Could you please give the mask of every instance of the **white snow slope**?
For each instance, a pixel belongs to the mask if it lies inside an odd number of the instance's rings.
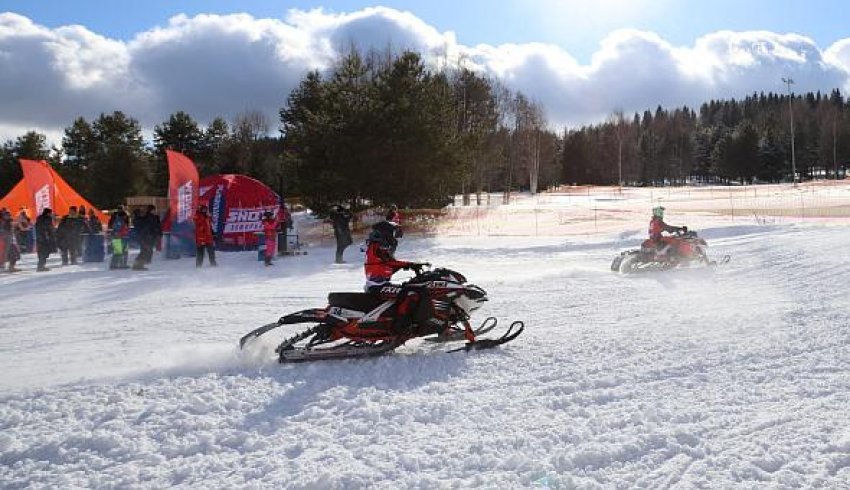
[[[478,315],[525,321],[528,329],[517,341],[491,351],[444,354],[448,347],[412,343],[382,358],[282,366],[240,358],[235,342],[243,334],[288,312],[321,305],[330,290],[360,290],[362,274],[356,250],[348,249],[349,266],[330,267],[331,249],[316,248],[311,255],[280,260],[274,268],[264,269],[252,253],[220,254],[220,268],[196,270],[190,260],[164,261],[157,257],[149,273],[107,272],[100,263],[0,278],[0,487],[279,488],[850,488],[850,310],[848,302],[850,231],[846,226],[742,225],[700,229],[715,254],[731,253],[733,262],[717,270],[683,270],[623,277],[608,270],[616,252],[639,243],[643,229],[612,238],[469,238],[405,239],[398,255],[457,269],[489,292],[490,302]]]

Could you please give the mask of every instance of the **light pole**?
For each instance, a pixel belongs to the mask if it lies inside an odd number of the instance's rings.
[[[795,139],[793,119],[793,109],[792,102],[793,98],[790,86],[794,83],[793,79],[784,77],[780,80],[787,85],[789,100],[790,128],[791,132],[791,142],[792,164],[792,182],[796,187],[797,179],[796,171],[795,152]]]

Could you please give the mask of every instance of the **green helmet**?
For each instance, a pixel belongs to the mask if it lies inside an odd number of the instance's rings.
[[[653,217],[663,218],[665,208],[662,206],[657,206],[652,209],[652,213]]]

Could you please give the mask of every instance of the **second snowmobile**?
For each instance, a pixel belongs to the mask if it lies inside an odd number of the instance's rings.
[[[657,270],[666,270],[683,266],[698,265],[712,266],[729,262],[731,256],[725,255],[718,260],[710,259],[707,253],[707,242],[696,233],[683,226],[683,230],[663,239],[660,243],[650,239],[645,240],[638,249],[621,252],[612,262],[610,267],[613,272],[628,273]]]

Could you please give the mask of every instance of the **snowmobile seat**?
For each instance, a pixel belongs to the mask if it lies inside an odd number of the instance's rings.
[[[363,312],[368,312],[376,308],[386,301],[372,294],[366,293],[337,292],[328,294],[328,299],[329,305]]]

